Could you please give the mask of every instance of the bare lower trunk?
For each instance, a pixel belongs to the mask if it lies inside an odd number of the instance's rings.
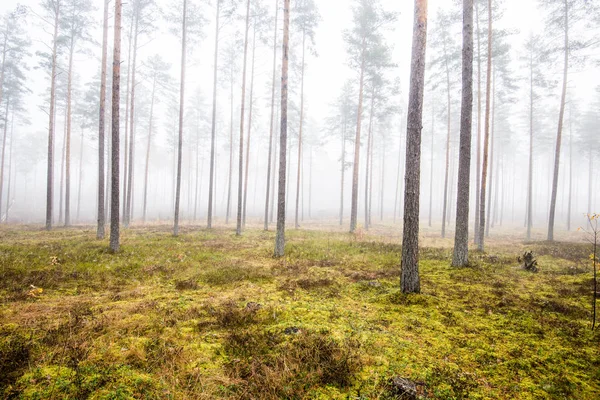
[[[182,158],[183,132],[184,99],[185,79],[186,49],[186,32],[187,4],[187,0],[183,0],[182,36],[181,61],[180,93],[179,122],[179,129],[177,153],[177,169],[176,184],[175,201],[174,224],[174,236],[177,236],[179,232],[179,217],[180,205],[181,183]]]
[[[83,148],[84,136],[84,132],[83,127],[81,131],[80,144],[80,149],[79,156],[80,154],[79,165],[79,172],[78,193],[78,197],[76,217],[76,220],[79,224],[80,220],[80,214],[82,185],[83,179],[82,180],[83,174]]]
[[[462,91],[460,137],[459,167],[458,178],[458,188],[456,206],[456,219],[455,240],[452,265],[458,267],[468,265],[468,244],[469,214],[470,180],[471,158],[471,140],[473,97],[473,0],[463,0],[463,40],[462,63]]]
[[[144,185],[143,208],[143,222],[146,223],[147,213],[147,203],[148,185],[150,154],[152,140],[153,120],[154,106],[156,87],[156,77],[154,77],[153,82],[151,98],[150,112],[149,119],[148,136],[146,152],[146,157],[144,177]]]
[[[72,109],[71,105],[72,89],[72,75],[73,55],[74,47],[73,38],[71,38],[71,42],[69,56],[68,76],[67,93],[67,120],[66,143],[66,157],[65,161],[66,167],[65,202],[65,226],[70,226],[71,221],[70,214],[71,180],[71,129]]]
[[[341,166],[341,181],[340,198],[340,202],[339,221],[340,227],[343,223],[344,201],[344,193],[345,171],[346,144],[346,131],[347,125],[346,118],[344,115],[344,119],[342,135],[342,143]]]
[[[554,229],[556,205],[557,191],[559,171],[563,124],[566,100],[569,57],[569,27],[568,4],[567,0],[565,0],[564,19],[565,32],[564,39],[564,65],[563,80],[560,109],[556,145],[552,186],[552,192],[551,197],[547,239],[550,241],[554,241]]]
[[[213,193],[214,185],[215,163],[215,147],[216,125],[217,101],[217,90],[218,68],[218,56],[219,34],[220,28],[219,24],[221,0],[217,0],[216,20],[215,29],[215,42],[213,74],[213,97],[211,131],[211,146],[210,161],[209,194],[208,205],[207,226],[208,230],[212,228],[213,212]]]
[[[129,134],[129,153],[127,182],[127,186],[125,211],[125,220],[126,226],[129,226],[132,218],[132,212],[133,183],[134,167],[135,139],[135,100],[136,78],[136,65],[138,44],[139,15],[139,11],[136,11],[135,20],[133,53],[133,57],[131,73],[131,92]]]
[[[432,105],[432,119],[431,144],[430,167],[430,176],[429,199],[429,209],[428,226],[431,227],[432,225],[432,217],[433,195],[433,187],[434,165],[434,150],[435,128],[435,102]]]
[[[98,152],[99,161],[98,168],[98,200],[97,223],[97,231],[96,235],[97,239],[104,239],[105,233],[105,196],[104,192],[105,188],[105,181],[104,177],[105,165],[105,117],[106,95],[106,81],[107,45],[108,23],[108,6],[109,0],[104,0],[103,35],[102,45],[100,97],[99,112],[99,132],[98,143],[99,147]]]
[[[481,225],[481,229],[485,230],[485,237],[489,237],[490,233],[492,200],[495,188],[493,180],[494,178],[494,160],[495,150],[494,146],[495,120],[495,116],[496,96],[495,85],[496,81],[495,76],[495,70],[493,69],[492,77],[493,81],[492,91],[491,108],[490,145],[490,149],[489,184],[488,197],[487,212],[486,223]]]
[[[120,67],[121,61],[120,57],[121,43],[121,0],[115,0],[114,42],[113,52],[112,109],[112,136],[111,185],[111,219],[110,242],[110,248],[113,253],[119,250],[119,185],[119,125],[120,91]]]
[[[254,104],[253,97],[255,64],[256,36],[256,24],[254,24],[253,40],[252,61],[251,73],[250,96],[249,114],[248,123],[248,132],[246,148],[245,170],[244,181],[243,206],[242,219],[242,226],[244,229],[246,224],[247,200],[249,179],[250,153],[251,138],[252,126],[252,120]]]
[[[234,145],[233,138],[233,115],[234,111],[233,88],[233,68],[232,70],[230,80],[230,127],[229,142],[230,146],[229,151],[229,158],[228,181],[227,197],[226,216],[226,224],[228,224],[230,216],[231,208],[232,186],[233,162]]]
[[[286,178],[287,130],[288,82],[289,40],[290,0],[284,0],[284,26],[283,35],[282,58],[281,97],[281,121],[279,171],[278,201],[277,218],[277,232],[275,242],[274,257],[283,257],[285,246],[285,213],[286,207],[285,200]]]
[[[301,74],[301,89],[300,112],[299,130],[298,143],[298,159],[297,178],[296,193],[295,216],[295,229],[299,229],[299,222],[298,218],[299,212],[299,204],[301,189],[300,182],[302,170],[302,149],[303,143],[302,141],[304,113],[304,83],[305,61],[305,46],[306,32],[303,30],[302,49]]]
[[[479,240],[480,207],[481,185],[481,106],[481,46],[479,22],[479,8],[478,6],[479,2],[475,1],[474,3],[476,16],[475,23],[476,21],[477,39],[477,140],[476,163],[476,187],[475,198],[476,202],[475,206],[474,241],[477,245]]]
[[[242,95],[241,103],[241,107],[239,147],[239,154],[238,193],[237,216],[236,236],[240,236],[242,233],[242,224],[243,190],[243,183],[244,135],[244,126],[245,106],[246,94],[245,96],[246,86],[246,76],[247,62],[248,42],[249,28],[250,6],[250,0],[248,0],[246,14],[245,35],[244,50],[243,71],[241,97]]]
[[[275,189],[271,187],[271,175],[273,147],[274,121],[275,100],[276,70],[277,42],[277,26],[279,10],[279,0],[276,0],[275,11],[276,9],[275,18],[274,40],[273,45],[273,71],[271,93],[271,104],[269,132],[269,139],[268,162],[267,169],[266,190],[265,203],[264,226],[265,232],[269,227],[269,210],[270,192]]]
[[[372,166],[372,137],[374,105],[375,88],[373,85],[371,96],[371,103],[369,121],[367,141],[366,161],[365,166],[366,166],[365,181],[365,199],[364,206],[365,226],[365,230],[368,230],[370,225],[370,204],[369,200],[370,186],[370,169]]]
[[[123,170],[124,168],[123,177],[123,206],[122,204],[123,210],[122,217],[123,223],[126,223],[127,212],[126,208],[127,206],[127,201],[126,197],[128,192],[127,189],[128,178],[129,135],[129,106],[130,92],[131,70],[131,55],[133,32],[134,22],[134,18],[132,14],[131,20],[128,38],[129,38],[128,48],[127,69],[126,97],[125,106],[125,118],[124,151]]]
[[[55,18],[54,23],[53,46],[52,56],[51,79],[50,97],[49,118],[48,145],[47,174],[46,218],[46,230],[52,230],[54,184],[54,176],[53,172],[54,166],[54,140],[55,132],[54,128],[55,122],[55,104],[56,82],[57,47],[58,45],[58,30],[60,10],[60,2],[56,2],[56,7],[54,11]]]
[[[420,195],[420,172],[422,117],[423,95],[424,90],[427,30],[427,0],[415,0],[411,68],[407,128],[406,163],[404,217],[401,269],[401,289],[403,293],[420,293],[419,263],[419,217]]]
[[[352,233],[356,230],[357,224],[358,200],[358,187],[359,171],[360,149],[360,139],[362,122],[363,100],[363,95],[364,79],[366,60],[366,39],[363,39],[362,59],[359,86],[359,95],[357,115],[357,123],[355,140],[354,159],[353,169],[352,188],[350,231]]]
[[[445,167],[444,192],[443,197],[442,233],[441,234],[442,238],[445,238],[448,209],[449,197],[448,190],[449,180],[450,158],[451,121],[451,98],[450,75],[448,64],[447,55],[445,55],[445,65],[447,81],[447,137],[446,144]],[[446,49],[444,45],[444,53],[446,53]]]
[[[59,216],[58,223],[59,225],[63,224],[64,218],[64,179],[65,163],[66,139],[67,123],[66,125],[67,113],[67,108],[65,108],[65,123],[63,131],[63,143],[61,157],[60,181],[59,184]]]
[[[479,225],[478,233],[479,237],[477,244],[480,251],[484,251],[484,239],[486,192],[487,180],[488,158],[489,137],[490,129],[490,97],[491,93],[492,53],[492,0],[488,0],[488,51],[487,68],[486,91],[485,131],[484,136],[484,140],[481,183]]]
[[[527,216],[526,220],[527,234],[527,240],[531,240],[532,218],[532,205],[533,189],[532,191],[533,183],[533,116],[534,108],[533,110],[534,103],[533,80],[533,55],[530,54],[529,64],[530,82],[530,93],[529,116],[529,163],[528,172],[527,195],[527,207],[526,212]]]
[[[398,157],[397,174],[396,181],[396,185],[394,205],[394,223],[396,223],[398,207],[400,187],[401,173],[400,174],[401,167],[402,156],[401,158],[402,151],[402,140],[401,136],[399,140]]]

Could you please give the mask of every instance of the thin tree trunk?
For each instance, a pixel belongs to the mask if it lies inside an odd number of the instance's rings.
[[[395,198],[394,203],[394,223],[396,223],[397,217],[397,213],[399,198],[399,194],[401,175],[400,171],[401,169],[401,163],[402,159],[401,155],[402,151],[402,139],[401,136],[399,140],[398,157],[397,173],[396,182]]]
[[[478,234],[479,235],[478,246],[478,250],[482,251],[484,250],[485,210],[487,178],[488,158],[488,154],[490,127],[490,105],[491,84],[492,62],[492,0],[488,0],[488,53],[487,66],[486,89],[486,101],[485,122],[485,126],[482,168],[480,202],[480,218]]]
[[[447,81],[447,137],[446,144],[445,167],[444,192],[443,199],[442,231],[441,234],[442,238],[445,238],[449,198],[448,190],[449,180],[450,158],[451,121],[451,98],[450,73],[448,63],[448,56],[446,53],[446,47],[444,41],[444,48],[445,66]]]
[[[339,221],[340,227],[343,223],[344,199],[345,168],[346,146],[346,136],[347,122],[346,115],[344,115],[344,118],[342,134],[342,143],[341,166],[341,181],[340,200],[340,204]]]
[[[127,210],[126,211],[127,203],[128,166],[129,144],[129,107],[130,91],[131,69],[131,54],[133,33],[134,21],[134,17],[132,13],[129,33],[128,50],[126,94],[125,109],[125,132],[124,136],[125,140],[124,145],[124,155],[123,153],[124,160],[123,167],[124,171],[123,176],[123,212],[122,219],[124,224],[126,224]]]
[[[129,226],[132,218],[132,208],[133,186],[134,163],[135,143],[135,97],[136,75],[136,66],[139,30],[139,10],[135,10],[135,19],[133,55],[131,74],[131,89],[129,135],[129,160],[127,180],[126,204],[125,209],[126,209],[125,220],[126,226]]]
[[[495,91],[496,82],[495,69],[493,69],[492,77],[493,81],[492,87],[491,114],[490,141],[491,141],[490,148],[489,184],[487,211],[487,217],[486,224],[481,225],[485,232],[485,237],[489,237],[490,232],[492,201],[495,188],[494,185],[494,165],[495,145],[494,147],[495,139],[495,120],[496,98],[496,89]]]
[[[433,99],[432,108],[432,118],[431,145],[430,168],[430,176],[429,199],[429,209],[428,226],[431,227],[432,225],[432,217],[433,195],[433,187],[434,165],[434,150],[435,128],[435,103]]]
[[[67,92],[67,119],[66,142],[66,158],[65,162],[66,166],[65,202],[65,226],[69,227],[71,223],[70,218],[71,173],[70,175],[71,167],[71,131],[72,109],[71,103],[72,97],[72,68],[73,64],[74,38],[71,37],[69,56],[69,58]]]
[[[269,227],[269,209],[270,193],[272,189],[271,186],[271,172],[272,164],[273,144],[274,122],[275,98],[276,72],[277,41],[277,32],[279,9],[279,0],[276,0],[275,9],[275,24],[273,44],[273,68],[271,94],[271,104],[269,132],[269,139],[268,162],[267,169],[266,192],[265,203],[264,226],[264,230],[267,231]]]
[[[572,114],[570,108],[569,123],[569,185],[568,198],[567,221],[567,230],[570,231],[571,229],[571,219],[572,203],[573,181],[573,153],[572,130]]]
[[[565,34],[564,39],[564,64],[563,81],[560,108],[556,145],[553,177],[548,229],[548,235],[547,240],[552,241],[554,240],[554,229],[558,180],[560,163],[560,159],[562,135],[566,98],[568,73],[569,59],[569,26],[568,5],[568,1],[564,0],[564,4],[565,8],[564,13]]]
[[[371,96],[371,103],[369,121],[367,141],[366,161],[365,165],[366,169],[365,178],[365,202],[364,206],[365,226],[365,230],[369,230],[370,222],[370,204],[369,200],[370,186],[370,169],[372,166],[372,134],[373,122],[374,106],[375,90],[375,86],[373,85]]]
[[[276,108],[277,108],[275,123],[275,136],[273,160],[273,166],[274,170],[272,174],[271,181],[271,185],[272,189],[271,191],[270,214],[270,222],[273,223],[275,214],[275,199],[276,187],[275,183],[276,173],[275,169],[277,165],[278,161],[278,137],[277,133],[280,129],[280,102],[277,102]]]
[[[2,145],[2,151],[0,163],[0,223],[2,216],[2,198],[4,183],[4,174],[5,156],[6,144],[7,140],[8,122],[8,117],[10,98],[11,97],[7,96],[4,118],[3,138]],[[10,181],[10,174],[9,179]]]
[[[121,0],[115,0],[114,40],[113,53],[112,106],[112,149],[111,186],[112,190],[111,195],[111,218],[110,241],[110,250],[116,253],[119,249],[119,211],[120,207],[119,202],[119,149],[119,125],[120,91],[120,67],[121,61],[120,57],[121,47],[121,17],[122,7]]]
[[[588,160],[589,158],[588,177],[588,202],[587,213],[590,214],[592,213],[592,205],[593,183],[593,147],[589,145],[589,153]]]
[[[383,221],[384,209],[384,194],[385,184],[384,186],[385,178],[385,146],[382,146],[381,151],[382,152],[381,157],[381,171],[380,192],[380,221]]]
[[[213,209],[213,195],[215,166],[215,147],[216,125],[217,101],[218,61],[219,37],[220,26],[219,25],[221,0],[217,0],[216,20],[215,29],[214,59],[213,80],[213,100],[212,111],[211,134],[210,172],[209,183],[208,216],[207,214],[207,228],[212,229]]]
[[[351,215],[350,228],[350,234],[355,232],[357,225],[358,199],[359,160],[360,158],[360,139],[362,122],[363,100],[363,95],[364,79],[366,64],[366,39],[363,38],[362,49],[362,56],[360,77],[359,86],[359,97],[357,115],[357,123],[355,141],[352,189]]]
[[[83,152],[84,132],[83,128],[82,126],[80,141],[80,150],[79,155],[80,153],[79,166],[79,171],[78,194],[78,200],[77,207],[76,220],[79,224],[80,220],[81,194],[81,191],[83,179],[82,180],[83,172]]]
[[[462,63],[462,90],[461,113],[460,142],[457,198],[456,205],[456,217],[455,240],[452,265],[456,267],[468,266],[468,245],[470,181],[471,157],[471,141],[473,98],[473,0],[463,0],[463,40]]]
[[[250,155],[251,136],[252,126],[252,120],[254,103],[253,94],[255,69],[256,31],[256,23],[254,23],[253,34],[253,41],[252,60],[251,73],[250,96],[249,114],[248,123],[248,132],[246,150],[245,168],[244,185],[243,204],[242,223],[242,227],[245,228],[246,222],[247,202],[248,186],[249,182],[248,177],[249,177]]]
[[[249,29],[250,7],[250,0],[247,0],[245,31],[244,51],[243,68],[243,72],[241,96],[242,96],[241,101],[240,133],[239,154],[238,193],[237,216],[236,236],[240,236],[242,233],[242,222],[243,192],[243,162],[244,156],[243,152],[244,148],[244,122],[246,93],[245,95],[246,87],[246,77],[247,61],[248,43]]]
[[[154,107],[156,88],[156,75],[153,80],[153,83],[151,95],[151,100],[149,120],[148,135],[146,154],[145,170],[144,177],[144,186],[143,209],[143,223],[146,223],[147,213],[147,200],[148,188],[149,166],[150,154],[152,138],[153,122]]]
[[[61,157],[60,181],[59,184],[59,219],[58,221],[59,225],[63,224],[64,218],[64,195],[65,191],[64,190],[64,178],[65,162],[66,140],[67,122],[66,124],[67,118],[67,109],[65,106],[65,113],[64,120],[65,122],[63,132],[63,137]]]
[[[11,115],[11,127],[10,138],[9,153],[8,172],[8,176],[7,199],[7,206],[5,214],[5,220],[7,224],[9,219],[9,214],[11,206],[11,184],[12,170],[13,156],[12,158],[13,152],[14,130],[14,111]],[[0,175],[3,176],[3,172]],[[4,163],[1,164],[4,165]],[[16,176],[16,170],[15,173]]]
[[[405,192],[401,271],[401,289],[403,293],[420,293],[419,265],[419,233],[420,177],[421,142],[423,97],[425,76],[426,47],[427,37],[427,0],[415,0],[410,85],[407,130]]]
[[[302,144],[303,137],[304,103],[304,86],[305,64],[305,46],[306,32],[307,31],[303,30],[302,41],[302,50],[301,73],[301,89],[300,112],[299,130],[298,143],[298,157],[297,180],[296,190],[295,219],[295,229],[299,229],[299,221],[298,217],[299,213],[299,208],[300,192],[301,188],[300,183],[302,168]]]
[[[49,115],[48,155],[47,164],[47,185],[46,208],[46,230],[52,230],[53,203],[54,189],[53,191],[54,179],[53,169],[54,167],[54,139],[55,133],[54,129],[55,119],[55,105],[56,83],[56,75],[58,30],[60,10],[60,1],[56,2],[54,26],[51,76],[50,100]]]
[[[480,208],[481,186],[481,115],[481,46],[479,20],[479,1],[474,1],[476,17],[475,22],[476,22],[477,38],[477,135],[476,168],[476,188],[475,199],[476,203],[475,206],[474,241],[477,245],[479,240]]]
[[[529,63],[530,85],[529,123],[529,165],[527,189],[527,210],[526,212],[527,216],[526,220],[527,234],[527,240],[531,240],[532,219],[533,179],[533,139],[534,135],[533,126],[534,105],[533,72],[533,54],[530,53]]]
[[[229,159],[228,180],[227,199],[226,220],[226,224],[229,224],[229,221],[231,209],[232,187],[233,162],[234,144],[233,128],[234,118],[234,104],[233,91],[234,83],[233,72],[233,68],[231,68],[230,83],[231,83],[230,88],[230,140]]]
[[[281,120],[279,170],[278,203],[277,216],[277,232],[275,242],[274,257],[283,257],[285,246],[285,213],[286,205],[285,200],[286,178],[287,140],[288,75],[289,51],[289,32],[290,10],[290,0],[284,0],[284,23],[282,53],[281,101]]]
[[[183,0],[182,34],[181,63],[180,94],[179,121],[178,149],[176,187],[175,202],[174,227],[174,236],[177,236],[179,232],[179,214],[180,204],[181,182],[182,157],[183,153],[183,126],[184,104],[185,74],[186,52],[186,29],[187,7],[187,0]]]
[[[101,76],[100,93],[99,116],[99,131],[98,142],[99,146],[98,155],[99,159],[98,168],[98,196],[97,227],[97,231],[96,235],[97,239],[104,239],[105,233],[105,194],[104,196],[105,184],[104,174],[105,168],[105,117],[106,95],[106,81],[107,45],[108,23],[108,6],[109,0],[104,0],[103,27]]]
[[[309,191],[308,212],[308,216],[310,220],[312,217],[311,211],[312,209],[312,169],[313,163],[312,161],[313,149],[311,145],[309,148],[310,149],[309,154],[309,189],[308,187]]]

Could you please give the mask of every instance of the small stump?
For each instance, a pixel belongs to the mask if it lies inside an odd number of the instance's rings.
[[[522,263],[521,267],[528,271],[533,272],[538,272],[539,270],[537,264],[537,260],[534,256],[533,252],[529,250],[525,252],[522,256],[518,257],[518,261]]]

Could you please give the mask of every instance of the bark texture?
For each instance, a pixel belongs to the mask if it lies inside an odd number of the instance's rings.
[[[105,213],[104,200],[105,181],[104,177],[105,163],[105,117],[106,95],[106,76],[107,70],[106,66],[107,58],[107,45],[108,23],[108,6],[109,0],[104,0],[103,27],[102,56],[100,94],[99,117],[98,155],[99,159],[98,168],[98,199],[97,222],[97,231],[96,233],[97,239],[103,239],[105,235]]]
[[[114,40],[113,51],[113,67],[112,90],[112,141],[111,145],[112,149],[111,170],[111,214],[110,243],[110,250],[116,253],[119,249],[119,235],[120,237],[119,226],[119,171],[120,173],[119,158],[119,120],[120,98],[120,75],[121,53],[121,21],[122,5],[121,0],[115,0]]]
[[[419,262],[419,220],[420,174],[421,143],[422,120],[427,34],[427,0],[415,0],[410,83],[407,128],[406,161],[404,216],[401,269],[401,289],[403,293],[420,293]]]

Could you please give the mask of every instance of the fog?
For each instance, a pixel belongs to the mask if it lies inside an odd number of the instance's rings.
[[[549,25],[550,14],[561,2],[525,0],[494,1],[494,40],[490,162],[488,176],[488,208],[491,228],[506,226],[525,236],[531,124],[533,133],[532,221],[534,229],[545,230],[549,214],[563,74],[563,32]],[[353,29],[353,0],[313,1],[291,0],[288,149],[287,212],[288,226],[294,227],[298,178],[298,140],[301,114],[303,121],[299,206],[299,218],[301,227],[329,223],[349,228],[351,193],[360,72],[352,58],[353,50],[344,33]],[[172,223],[175,203],[180,90],[182,1],[146,0],[123,3],[121,63],[121,211],[126,203],[124,188],[131,182],[131,223],[143,224],[143,203],[147,195],[146,223]],[[60,1],[22,1],[18,19],[13,14],[18,2],[3,0],[0,4],[2,37],[18,37],[18,45],[4,49],[6,67],[0,106],[0,133],[2,137],[1,222],[43,225],[46,215],[48,136],[53,15],[43,6]],[[365,84],[358,182],[358,223],[366,228],[365,212],[370,212],[372,224],[402,224],[407,108],[412,39],[413,1],[379,1],[380,8],[395,15],[380,28],[384,47],[389,50],[389,61],[377,70],[378,95],[373,102],[374,85]],[[441,227],[446,202],[448,229],[454,229],[458,170],[461,81],[461,7],[456,1],[430,0],[421,157],[421,225]],[[573,11],[570,35],[570,56],[556,207],[556,232],[563,233],[586,224],[585,214],[600,211],[596,181],[600,101],[598,14]],[[262,224],[265,216],[269,154],[270,120],[274,119],[268,221],[274,226],[277,187],[282,25],[283,13],[280,8],[275,36],[275,0],[252,0],[249,34],[245,108],[244,153],[251,128],[246,195],[248,224]],[[216,1],[189,0],[184,105],[180,214],[181,224],[206,225],[209,191]],[[73,54],[72,77],[70,164],[70,224],[96,224],[98,205],[98,133],[103,1],[91,0],[91,9],[76,17],[82,24]],[[214,197],[214,225],[235,227],[239,178],[239,145],[246,2],[226,0],[221,2],[217,74]],[[67,19],[58,28],[54,157],[54,226],[65,225],[67,98],[69,54]],[[478,1],[480,28],[475,30],[474,106],[472,140],[470,214],[475,217],[478,124],[484,125],[487,42],[487,3]],[[129,123],[133,55],[132,8],[141,3],[146,4],[138,26],[132,152],[125,150]],[[109,2],[108,73],[105,134],[108,166],[111,128],[110,115],[114,2]],[[306,42],[304,86],[302,91],[302,23],[294,19],[304,11],[310,18]],[[274,36],[277,40],[274,112],[271,116]],[[73,4],[84,8],[85,0],[60,0],[66,10]],[[129,154],[133,154],[131,179],[125,179]],[[591,5],[571,0],[573,10]],[[301,8],[313,3],[316,8],[311,15]],[[157,55],[165,66],[158,75]],[[481,56],[481,74],[476,63]]]

